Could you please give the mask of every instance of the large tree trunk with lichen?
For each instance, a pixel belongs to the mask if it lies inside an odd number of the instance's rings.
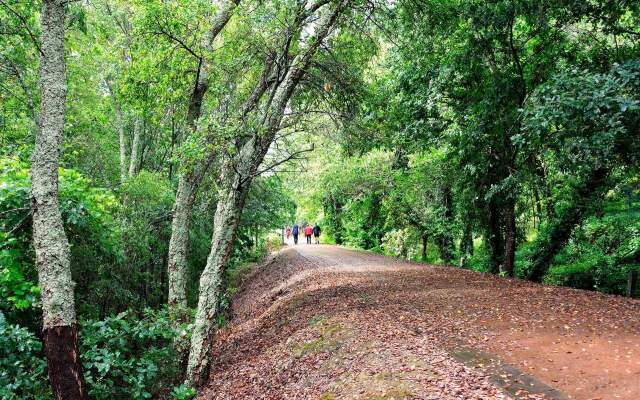
[[[58,198],[58,164],[64,129],[66,94],[64,43],[65,27],[65,2],[61,0],[45,0],[42,4],[41,20],[42,30],[42,52],[40,71],[41,109],[40,127],[37,134],[31,173],[32,182],[33,234],[43,313],[43,334],[50,382],[55,399],[74,400],[87,398],[82,373],[77,340],[77,327],[74,300],[74,285],[71,274],[69,244],[65,234]]]
[[[189,230],[192,214],[192,210],[200,184],[210,161],[208,163],[202,162],[202,165],[196,165],[192,170],[181,173],[178,179],[178,186],[173,210],[172,225],[168,257],[168,278],[169,284],[168,303],[170,310],[174,311],[178,308],[187,308],[187,261],[189,238]],[[187,116],[187,125],[192,133],[197,130],[197,121],[200,115],[203,98],[209,86],[204,68],[201,64],[197,81],[191,96]]]
[[[187,291],[188,275],[187,260],[189,240],[189,232],[192,215],[192,210],[194,206],[198,189],[206,172],[215,158],[211,157],[193,170],[180,175],[173,209],[172,228],[168,253],[168,279],[169,283],[168,298],[169,308],[174,311],[179,308],[183,309],[187,307]]]
[[[168,304],[171,309],[187,307],[186,287],[187,285],[187,255],[191,212],[195,198],[195,188],[190,185],[187,179],[180,179],[179,182],[173,209],[172,227],[168,253]]]
[[[240,185],[227,184],[220,190],[214,222],[211,247],[206,266],[200,277],[199,299],[194,329],[192,334],[187,373],[187,380],[195,386],[199,386],[207,379],[209,364],[209,353],[211,346],[211,340],[215,327],[215,318],[220,304],[220,300],[223,288],[223,273],[230,257],[237,228],[248,188],[249,182]],[[236,182],[241,182],[238,175]]]

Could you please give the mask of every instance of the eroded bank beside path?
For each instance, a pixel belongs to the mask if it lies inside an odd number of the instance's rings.
[[[484,399],[517,398],[640,399],[640,301],[564,288],[549,287],[452,268],[407,263],[369,253],[328,246],[301,246],[286,249],[257,269],[246,281],[234,299],[232,323],[218,334],[213,351],[215,360],[209,384],[201,391],[201,399],[235,398],[360,399],[390,398],[447,399]]]

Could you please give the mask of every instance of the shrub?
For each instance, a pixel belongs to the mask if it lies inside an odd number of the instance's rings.
[[[470,269],[481,272],[491,272],[491,262],[490,255],[484,243],[479,246],[480,247],[475,248],[474,253],[471,257],[470,255],[468,262],[466,264]],[[516,271],[518,266],[516,264]],[[518,258],[515,259],[518,260]]]
[[[416,245],[417,239],[410,229],[406,228],[389,231],[383,237],[381,246],[384,255],[407,259],[413,259],[417,256]]]
[[[544,279],[545,283],[599,291],[615,294],[624,294],[626,287],[626,280],[628,271],[640,268],[638,261],[640,228],[637,215],[626,213],[617,213],[600,217],[590,217],[579,227],[574,230],[568,243],[555,257],[549,271]],[[530,258],[531,246],[523,246],[518,254],[520,268],[525,269]]]
[[[11,323],[18,321],[33,330],[37,324],[37,317],[32,311],[29,315],[25,310],[33,310],[33,306],[37,305],[37,275],[35,265],[35,256],[32,244],[29,165],[12,158],[0,158],[0,249],[0,299],[0,308]],[[70,243],[73,272],[78,286],[77,292],[86,293],[87,285],[96,280],[100,270],[110,271],[112,265],[117,262],[119,245],[117,223],[113,216],[117,212],[118,204],[116,197],[107,190],[93,187],[90,181],[75,171],[61,168],[59,172],[60,182],[60,205],[66,233]]]
[[[175,349],[186,349],[190,327],[185,325],[175,327],[166,310],[156,311],[146,310],[139,318],[134,312],[126,312],[101,320],[81,321],[79,338],[82,364],[89,394],[92,399],[187,399],[194,394],[192,389],[179,384],[181,379],[181,354]],[[46,365],[41,342],[25,328],[8,324],[0,312],[0,400],[45,400],[51,398],[46,372]]]
[[[43,355],[41,342],[25,328],[8,324],[0,310],[0,399],[7,400],[39,400],[50,399],[51,395],[46,374],[46,362]]]
[[[589,263],[575,263],[567,265],[552,266],[544,279],[544,283],[555,285],[572,287],[580,289],[594,290],[595,286],[593,265]]]
[[[133,312],[126,312],[101,320],[89,320],[81,324],[80,348],[85,375],[91,398],[98,400],[118,398],[136,399],[155,398],[169,398],[172,387],[180,381],[180,356],[174,348],[174,341],[186,340],[186,327],[174,328],[166,310],[160,311],[145,310],[140,319]]]

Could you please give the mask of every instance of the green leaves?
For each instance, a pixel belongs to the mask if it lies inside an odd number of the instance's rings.
[[[187,400],[191,399],[195,397],[196,393],[195,389],[188,387],[184,384],[173,388],[171,394],[175,400]]]
[[[552,78],[549,83],[540,88],[530,100],[525,112],[524,135],[516,142],[524,149],[531,146],[554,150],[560,169],[576,171],[585,166],[596,165],[611,166],[629,157],[637,158],[639,154],[633,139],[640,123],[640,98],[637,91],[640,86],[640,62],[632,61],[625,64],[614,66],[608,73],[602,73],[573,69],[564,72]]]
[[[180,335],[181,330],[190,329],[186,324],[176,325],[172,323],[166,310],[154,311],[148,309],[139,314],[129,311],[101,320],[83,320],[80,324],[80,349],[85,378],[91,398],[97,400],[119,398],[136,399],[159,398],[169,393],[176,399],[189,399],[196,392],[182,385],[174,387],[180,379],[180,356],[175,349],[174,344],[184,348],[186,339]],[[0,311],[0,398],[10,400],[43,400],[51,398],[46,375],[46,362],[42,353],[42,343],[26,329],[8,323]]]
[[[46,370],[46,362],[42,353],[42,344],[35,336],[26,329],[18,326],[9,324],[0,310],[0,398],[8,400],[43,400],[52,398],[47,380]]]
[[[91,397],[97,399],[111,399],[115,397],[143,399],[157,397],[179,378],[179,358],[174,349],[173,343],[179,336],[179,331],[183,327],[175,327],[171,322],[166,310],[154,311],[147,309],[138,317],[132,312],[126,312],[101,320],[89,320],[81,323],[81,342],[80,346],[85,374]],[[177,388],[173,391],[180,395],[189,393],[186,388]]]
[[[2,249],[0,252],[0,310],[15,311],[21,311],[29,309],[37,305],[39,298],[39,288],[37,284],[26,279],[21,271],[21,266],[18,260],[22,259],[19,249]],[[6,241],[5,245],[10,246],[10,241]]]

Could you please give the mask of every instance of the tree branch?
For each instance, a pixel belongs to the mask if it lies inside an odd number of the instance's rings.
[[[35,35],[30,29],[27,20],[20,14],[9,6],[4,0],[0,0],[0,5],[2,5],[20,20],[23,26],[29,35],[36,48],[42,57],[44,54],[41,48],[38,40]]]
[[[261,170],[256,171],[253,177],[261,175],[272,170],[278,166],[295,159],[298,159],[300,154],[301,154],[313,151],[316,146],[312,143],[311,147],[296,151],[287,155],[285,158],[277,161],[265,168]]]

